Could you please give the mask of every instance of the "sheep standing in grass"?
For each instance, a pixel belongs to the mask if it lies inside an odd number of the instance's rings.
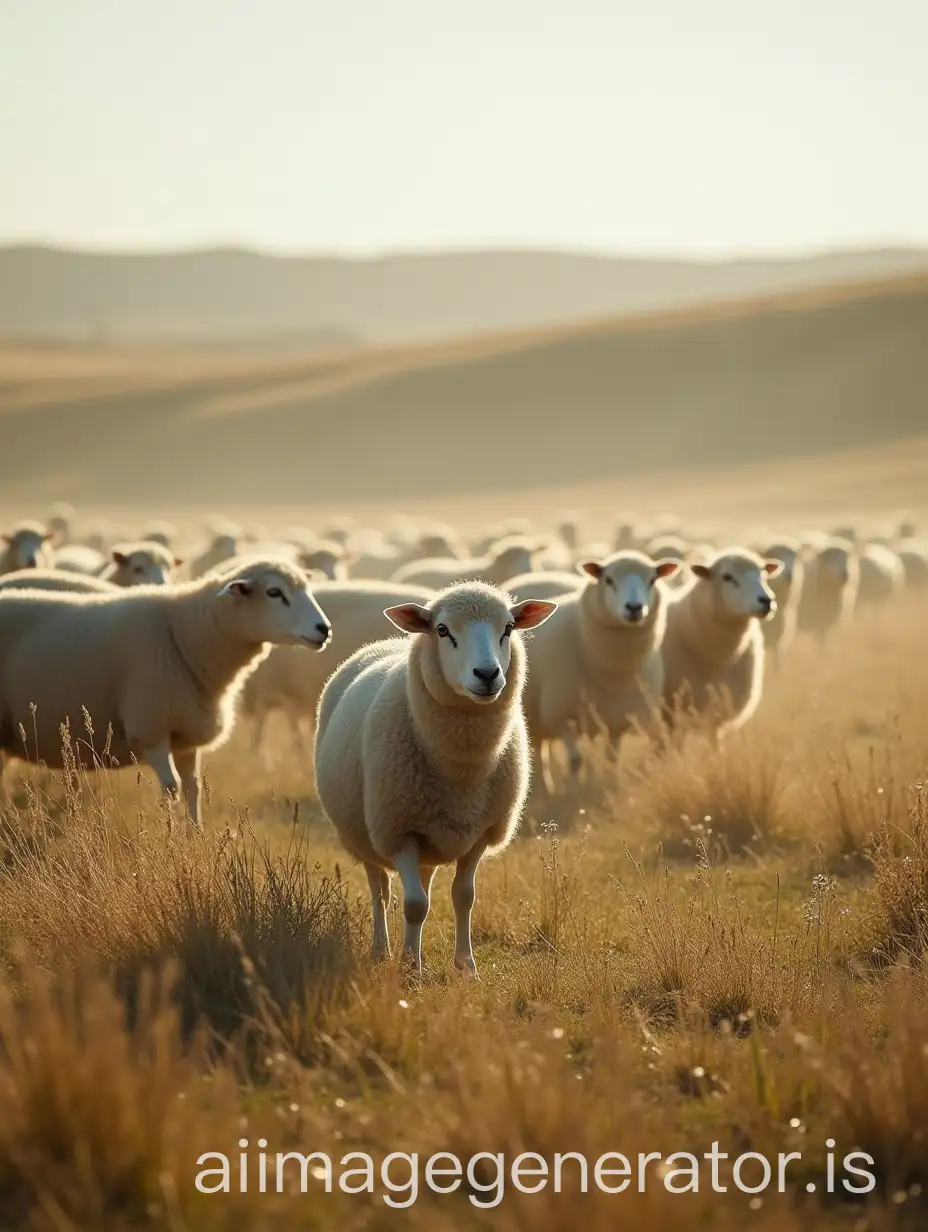
[[[798,608],[804,579],[804,566],[798,542],[785,539],[772,543],[763,554],[767,560],[779,560],[784,567],[780,573],[767,579],[776,599],[776,610],[762,625],[765,647],[771,654],[775,666],[779,667],[782,656],[792,643],[796,632]]]
[[[805,558],[804,565],[804,576],[797,614],[797,626],[800,631],[812,633],[822,646],[831,631],[845,623],[853,614],[859,581],[859,562],[855,551],[850,541],[826,539]]]
[[[761,623],[775,614],[777,605],[769,582],[783,571],[782,561],[765,559],[744,549],[728,549],[704,564],[690,564],[694,577],[683,590],[674,594],[668,605],[666,630],[662,648],[665,712],[672,727],[679,707],[713,716],[716,733],[742,726],[754,713],[762,695],[765,654]],[[724,706],[725,714],[718,714],[718,706]]]
[[[425,605],[406,603],[386,609],[386,616],[412,639],[391,639],[360,649],[333,674],[322,693],[318,714],[315,768],[319,800],[347,850],[366,866],[373,907],[373,953],[378,958],[389,954],[387,923],[391,871],[399,872],[404,894],[404,955],[421,971],[421,940],[435,868],[454,862],[455,964],[457,969],[476,974],[471,941],[471,921],[477,867],[484,856],[499,853],[510,841],[518,824],[530,783],[529,749],[521,702],[526,666],[520,631],[541,625],[555,609],[554,603],[530,600],[513,605],[505,594],[479,582],[450,587]]]
[[[99,574],[103,579],[121,587],[145,585],[162,585],[173,581],[174,570],[180,568],[184,562],[175,556],[174,552],[156,541],[119,544],[111,550],[111,563]]]
[[[548,761],[549,741],[560,737],[566,746],[572,774],[580,773],[580,754],[575,737],[603,731],[616,740],[638,721],[646,726],[661,708],[663,671],[660,649],[666,621],[666,607],[669,597],[664,583],[679,571],[679,561],[669,560],[654,561],[642,553],[627,549],[599,561],[584,561],[585,584],[558,598],[558,609],[528,644],[528,676],[525,691],[525,714],[539,772],[535,777],[550,791],[552,786]]]
[[[40,523],[32,521],[24,521],[17,524],[8,531],[0,535],[0,575],[31,568],[51,568],[54,564],[54,553],[50,545],[55,535],[51,529]]]
[[[218,747],[232,730],[237,698],[246,675],[274,643],[322,648],[328,640],[331,626],[310,591],[306,574],[282,561],[255,561],[227,580],[210,578],[176,587],[135,587],[112,594],[63,594],[10,592],[0,595],[0,767],[3,756],[63,769],[62,725],[67,723],[74,763],[88,768],[144,762],[154,770],[164,790],[174,796],[181,786],[192,822],[199,824],[199,763],[201,751]],[[93,726],[94,738],[85,728],[85,709]]]
[[[478,579],[497,586],[503,585],[508,578],[531,571],[535,568],[537,555],[547,547],[547,540],[514,536],[496,542],[484,556],[466,559],[448,558],[423,559],[401,567],[392,578],[396,583],[410,583],[440,589],[463,579]]]

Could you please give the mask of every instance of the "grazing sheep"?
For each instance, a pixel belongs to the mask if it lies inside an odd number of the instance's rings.
[[[333,627],[331,642],[323,661],[289,647],[276,647],[246,680],[242,696],[242,713],[255,720],[253,743],[254,752],[260,752],[268,716],[276,709],[288,717],[296,748],[303,749],[301,724],[305,719],[314,722],[319,699],[327,678],[338,665],[366,644],[382,640],[384,629],[383,611],[386,607],[407,602],[427,603],[435,593],[426,588],[366,581],[321,582],[313,588]]]
[[[390,953],[386,915],[392,870],[400,874],[404,899],[404,956],[421,971],[421,939],[433,873],[438,865],[456,863],[451,892],[455,915],[455,967],[476,975],[470,932],[476,871],[482,857],[504,850],[518,825],[530,783],[529,749],[521,703],[526,658],[519,631],[539,626],[556,609],[554,603],[530,600],[513,605],[504,593],[479,582],[455,586],[432,598],[428,604],[405,603],[386,609],[385,615],[400,629],[417,636],[409,639],[392,638],[361,649],[338,668],[326,685],[319,703],[315,763],[318,799],[347,850],[365,865],[373,903],[373,953],[378,959]]]
[[[349,556],[343,546],[333,541],[320,540],[311,546],[307,546],[299,552],[298,560],[301,566],[309,573],[316,572],[320,573],[329,580],[346,580],[348,576]]]
[[[170,549],[155,541],[142,542],[121,544],[111,550],[111,562],[99,575],[104,579],[119,587],[146,585],[163,585],[173,580],[173,571],[184,564]]]
[[[464,579],[478,579],[497,586],[503,585],[508,578],[533,571],[537,556],[548,544],[542,539],[513,536],[496,542],[485,556],[466,559],[424,559],[413,562],[398,569],[392,580],[398,583],[412,583],[438,590]]]
[[[928,591],[928,541],[919,539],[912,536],[901,541],[897,550],[903,569],[907,589],[919,592]]]
[[[199,762],[201,750],[218,747],[233,728],[236,701],[247,672],[277,643],[322,648],[328,641],[331,626],[309,590],[306,575],[284,561],[256,561],[228,580],[210,578],[176,587],[137,587],[111,594],[71,594],[9,593],[0,595],[0,755],[64,768],[61,726],[68,723],[75,763],[90,768],[104,764],[128,765],[133,758],[152,767],[165,791],[175,795],[180,782],[192,822],[199,825]],[[95,736],[86,730],[83,711],[88,712]]]
[[[22,521],[0,536],[0,542],[3,546],[0,552],[0,575],[28,568],[51,568],[54,564],[54,553],[50,545],[54,537],[54,532],[43,524],[33,521]]]
[[[804,578],[804,566],[798,542],[784,538],[771,544],[762,554],[768,560],[779,560],[783,566],[782,572],[767,579],[776,599],[776,610],[762,625],[765,647],[771,653],[775,667],[779,667],[782,655],[787,651],[795,636],[798,609]]]
[[[760,623],[776,613],[777,602],[768,582],[784,570],[780,560],[767,560],[745,549],[727,549],[706,563],[689,565],[694,577],[683,590],[673,595],[667,607],[667,625],[662,649],[665,712],[672,728],[679,706],[705,715],[724,703],[727,713],[715,721],[716,734],[743,725],[755,712],[762,693],[765,650]]]
[[[80,575],[94,577],[99,576],[107,566],[107,559],[104,554],[84,544],[71,543],[55,550],[55,568]]]
[[[859,579],[859,562],[853,547],[849,541],[825,539],[824,544],[804,558],[804,576],[797,614],[797,629],[813,634],[822,646],[831,631],[846,622],[853,615]]]
[[[28,590],[76,593],[118,593],[118,588],[111,583],[100,578],[56,569],[27,569],[0,576],[0,592],[8,590]]]
[[[871,541],[862,546],[858,553],[859,578],[857,592],[857,610],[872,607],[891,601],[905,587],[905,571],[901,560],[891,548]]]
[[[567,748],[571,772],[576,776],[581,768],[576,736],[592,736],[603,730],[614,740],[622,736],[637,721],[646,725],[660,707],[663,689],[663,670],[660,652],[669,597],[663,581],[675,575],[681,566],[676,560],[654,561],[638,551],[625,550],[598,561],[583,562],[585,578],[580,589],[558,596],[558,610],[527,645],[528,675],[525,691],[525,714],[542,784],[551,791],[547,742],[560,737]]]

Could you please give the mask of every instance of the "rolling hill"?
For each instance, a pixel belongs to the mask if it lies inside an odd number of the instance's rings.
[[[473,338],[453,344],[286,357],[181,348],[85,348],[32,345],[0,348],[0,483],[3,506],[36,509],[38,502],[67,498],[86,505],[229,508],[377,503],[393,506],[467,498],[488,504],[514,492],[586,486],[613,493],[616,506],[656,473],[712,474],[717,468],[776,466],[781,477],[801,461],[814,486],[816,459],[851,450],[865,481],[867,453],[896,447],[928,486],[927,456],[915,438],[928,437],[928,277],[919,276],[599,322],[595,325]]]
[[[96,253],[36,247],[0,248],[0,334],[109,341],[156,340],[238,341],[259,339],[291,346],[423,341],[480,331],[510,330],[558,324],[859,279],[928,271],[928,251],[898,249],[834,253],[791,259],[704,261],[632,259],[560,252],[490,251],[401,254],[378,258],[278,257],[237,250],[142,254]]]

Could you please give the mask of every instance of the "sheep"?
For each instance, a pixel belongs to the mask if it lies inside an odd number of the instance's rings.
[[[226,529],[220,529],[215,532],[206,548],[190,562],[189,571],[192,578],[197,579],[205,576],[218,567],[233,559],[239,554],[240,542],[238,534]]]
[[[319,698],[327,678],[338,665],[367,643],[381,640],[384,630],[383,610],[388,606],[408,602],[427,603],[435,593],[427,588],[365,581],[320,582],[313,591],[332,623],[333,631],[329,649],[322,662],[293,648],[277,647],[258,666],[245,683],[242,698],[242,713],[254,720],[253,750],[260,754],[267,718],[272,711],[280,710],[287,716],[296,748],[303,746],[302,720],[314,721]]]
[[[50,528],[39,522],[27,520],[18,523],[0,537],[0,541],[4,545],[0,557],[0,574],[10,573],[21,569],[42,567],[49,568],[54,565],[54,551],[50,546],[55,534]]]
[[[460,579],[480,579],[492,585],[502,585],[508,578],[534,570],[536,555],[547,546],[546,541],[518,536],[512,536],[496,542],[485,556],[466,559],[423,559],[401,567],[393,576],[393,581],[423,585],[435,589],[441,589]]]
[[[900,541],[897,551],[903,568],[907,589],[920,592],[928,591],[928,541],[911,536]]]
[[[68,502],[58,502],[50,507],[45,521],[48,528],[53,532],[56,544],[63,546],[71,541],[72,529],[76,513],[74,506]]]
[[[119,587],[126,587],[150,584],[161,585],[173,581],[173,571],[185,563],[169,549],[156,541],[118,544],[111,552],[111,563],[100,573],[101,577]]]
[[[246,675],[275,643],[324,648],[332,628],[309,589],[307,575],[285,562],[260,559],[227,580],[210,578],[173,587],[144,586],[109,594],[6,593],[0,596],[0,772],[4,756],[64,769],[69,759],[86,768],[128,764],[131,757],[152,767],[164,791],[174,798],[182,787],[190,820],[199,827],[199,772],[201,751],[219,747],[234,726],[236,702]],[[73,734],[70,752],[62,748],[62,724]],[[100,745],[94,750],[91,731],[82,734],[91,723]]]
[[[31,590],[76,593],[119,593],[118,588],[110,582],[94,576],[88,576],[57,569],[26,569],[3,575],[0,579],[0,592],[11,590]]]
[[[826,539],[822,545],[804,558],[804,579],[797,612],[797,630],[814,634],[821,647],[829,634],[848,620],[854,611],[859,580],[859,562],[852,545],[848,540]]]
[[[668,603],[666,632],[661,650],[664,670],[663,698],[668,725],[672,728],[681,707],[710,717],[714,736],[743,725],[755,713],[762,694],[765,650],[760,623],[776,614],[777,602],[768,582],[783,571],[782,561],[764,558],[746,549],[729,547],[703,564],[690,563],[692,578],[684,589],[674,594]],[[716,711],[720,703],[727,703],[724,717]]]
[[[383,614],[399,629],[416,636],[387,639],[361,649],[338,668],[325,686],[318,708],[315,771],[319,802],[348,852],[365,865],[372,899],[374,959],[385,958],[390,951],[386,917],[392,871],[399,873],[404,895],[404,958],[421,972],[421,943],[432,878],[437,865],[455,863],[451,894],[455,916],[455,967],[476,976],[470,929],[477,867],[484,856],[498,854],[509,844],[519,823],[530,785],[529,747],[521,704],[526,662],[520,631],[540,626],[557,609],[555,603],[529,600],[514,605],[505,593],[477,581],[443,590],[426,605],[407,602],[387,608]]]
[[[905,572],[904,567],[896,552],[887,546],[870,541],[860,547],[858,554],[859,577],[856,602],[856,611],[882,604],[893,599],[905,587]]]
[[[177,528],[169,522],[163,520],[159,520],[152,523],[146,528],[141,537],[142,542],[156,543],[165,548],[170,548],[177,537]]]
[[[547,790],[551,790],[547,743],[561,737],[567,749],[572,775],[579,775],[580,757],[576,735],[591,736],[602,730],[617,740],[637,722],[647,725],[661,706],[663,671],[660,653],[669,594],[663,583],[679,571],[680,563],[671,559],[654,561],[641,552],[626,549],[604,559],[583,562],[581,587],[558,597],[558,610],[528,644],[528,676],[525,691],[525,713],[539,774],[537,778]]]
[[[776,599],[776,610],[762,625],[765,648],[770,652],[775,666],[779,667],[782,656],[793,642],[796,630],[798,609],[804,578],[804,566],[798,542],[785,538],[771,543],[762,554],[767,560],[779,560],[783,566],[782,572],[769,578],[769,585]]]
[[[601,731],[618,740],[638,722],[646,726],[662,704],[663,688],[661,649],[669,593],[664,584],[680,569],[679,561],[653,561],[645,553],[626,548],[599,561],[585,561],[579,587],[557,597],[558,610],[527,646],[529,669],[525,691],[525,714],[541,784],[551,792],[548,744],[559,737],[566,746],[569,766],[575,778],[580,772],[580,756],[576,736],[592,736]]]
[[[300,566],[309,573],[318,572],[330,580],[347,580],[350,558],[344,547],[334,541],[320,540],[312,545],[308,545],[299,552],[298,559]]]

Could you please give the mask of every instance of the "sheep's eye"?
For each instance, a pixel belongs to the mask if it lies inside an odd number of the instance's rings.
[[[279,587],[270,587],[266,593],[271,598],[280,599],[285,605],[289,606],[289,602],[290,602]]]
[[[505,628],[502,640],[505,640],[505,638],[510,637],[514,629],[514,623],[508,623]]]
[[[449,630],[445,624],[440,624],[436,626],[436,631],[437,635],[441,638],[446,638],[450,636]]]
[[[614,580],[610,575],[603,575],[603,580],[605,585],[612,587],[616,586]]]
[[[722,580],[729,583],[735,583],[735,577],[729,573],[722,574]]]
[[[133,566],[133,572],[138,575],[141,575],[144,571],[144,566],[137,564]]]

